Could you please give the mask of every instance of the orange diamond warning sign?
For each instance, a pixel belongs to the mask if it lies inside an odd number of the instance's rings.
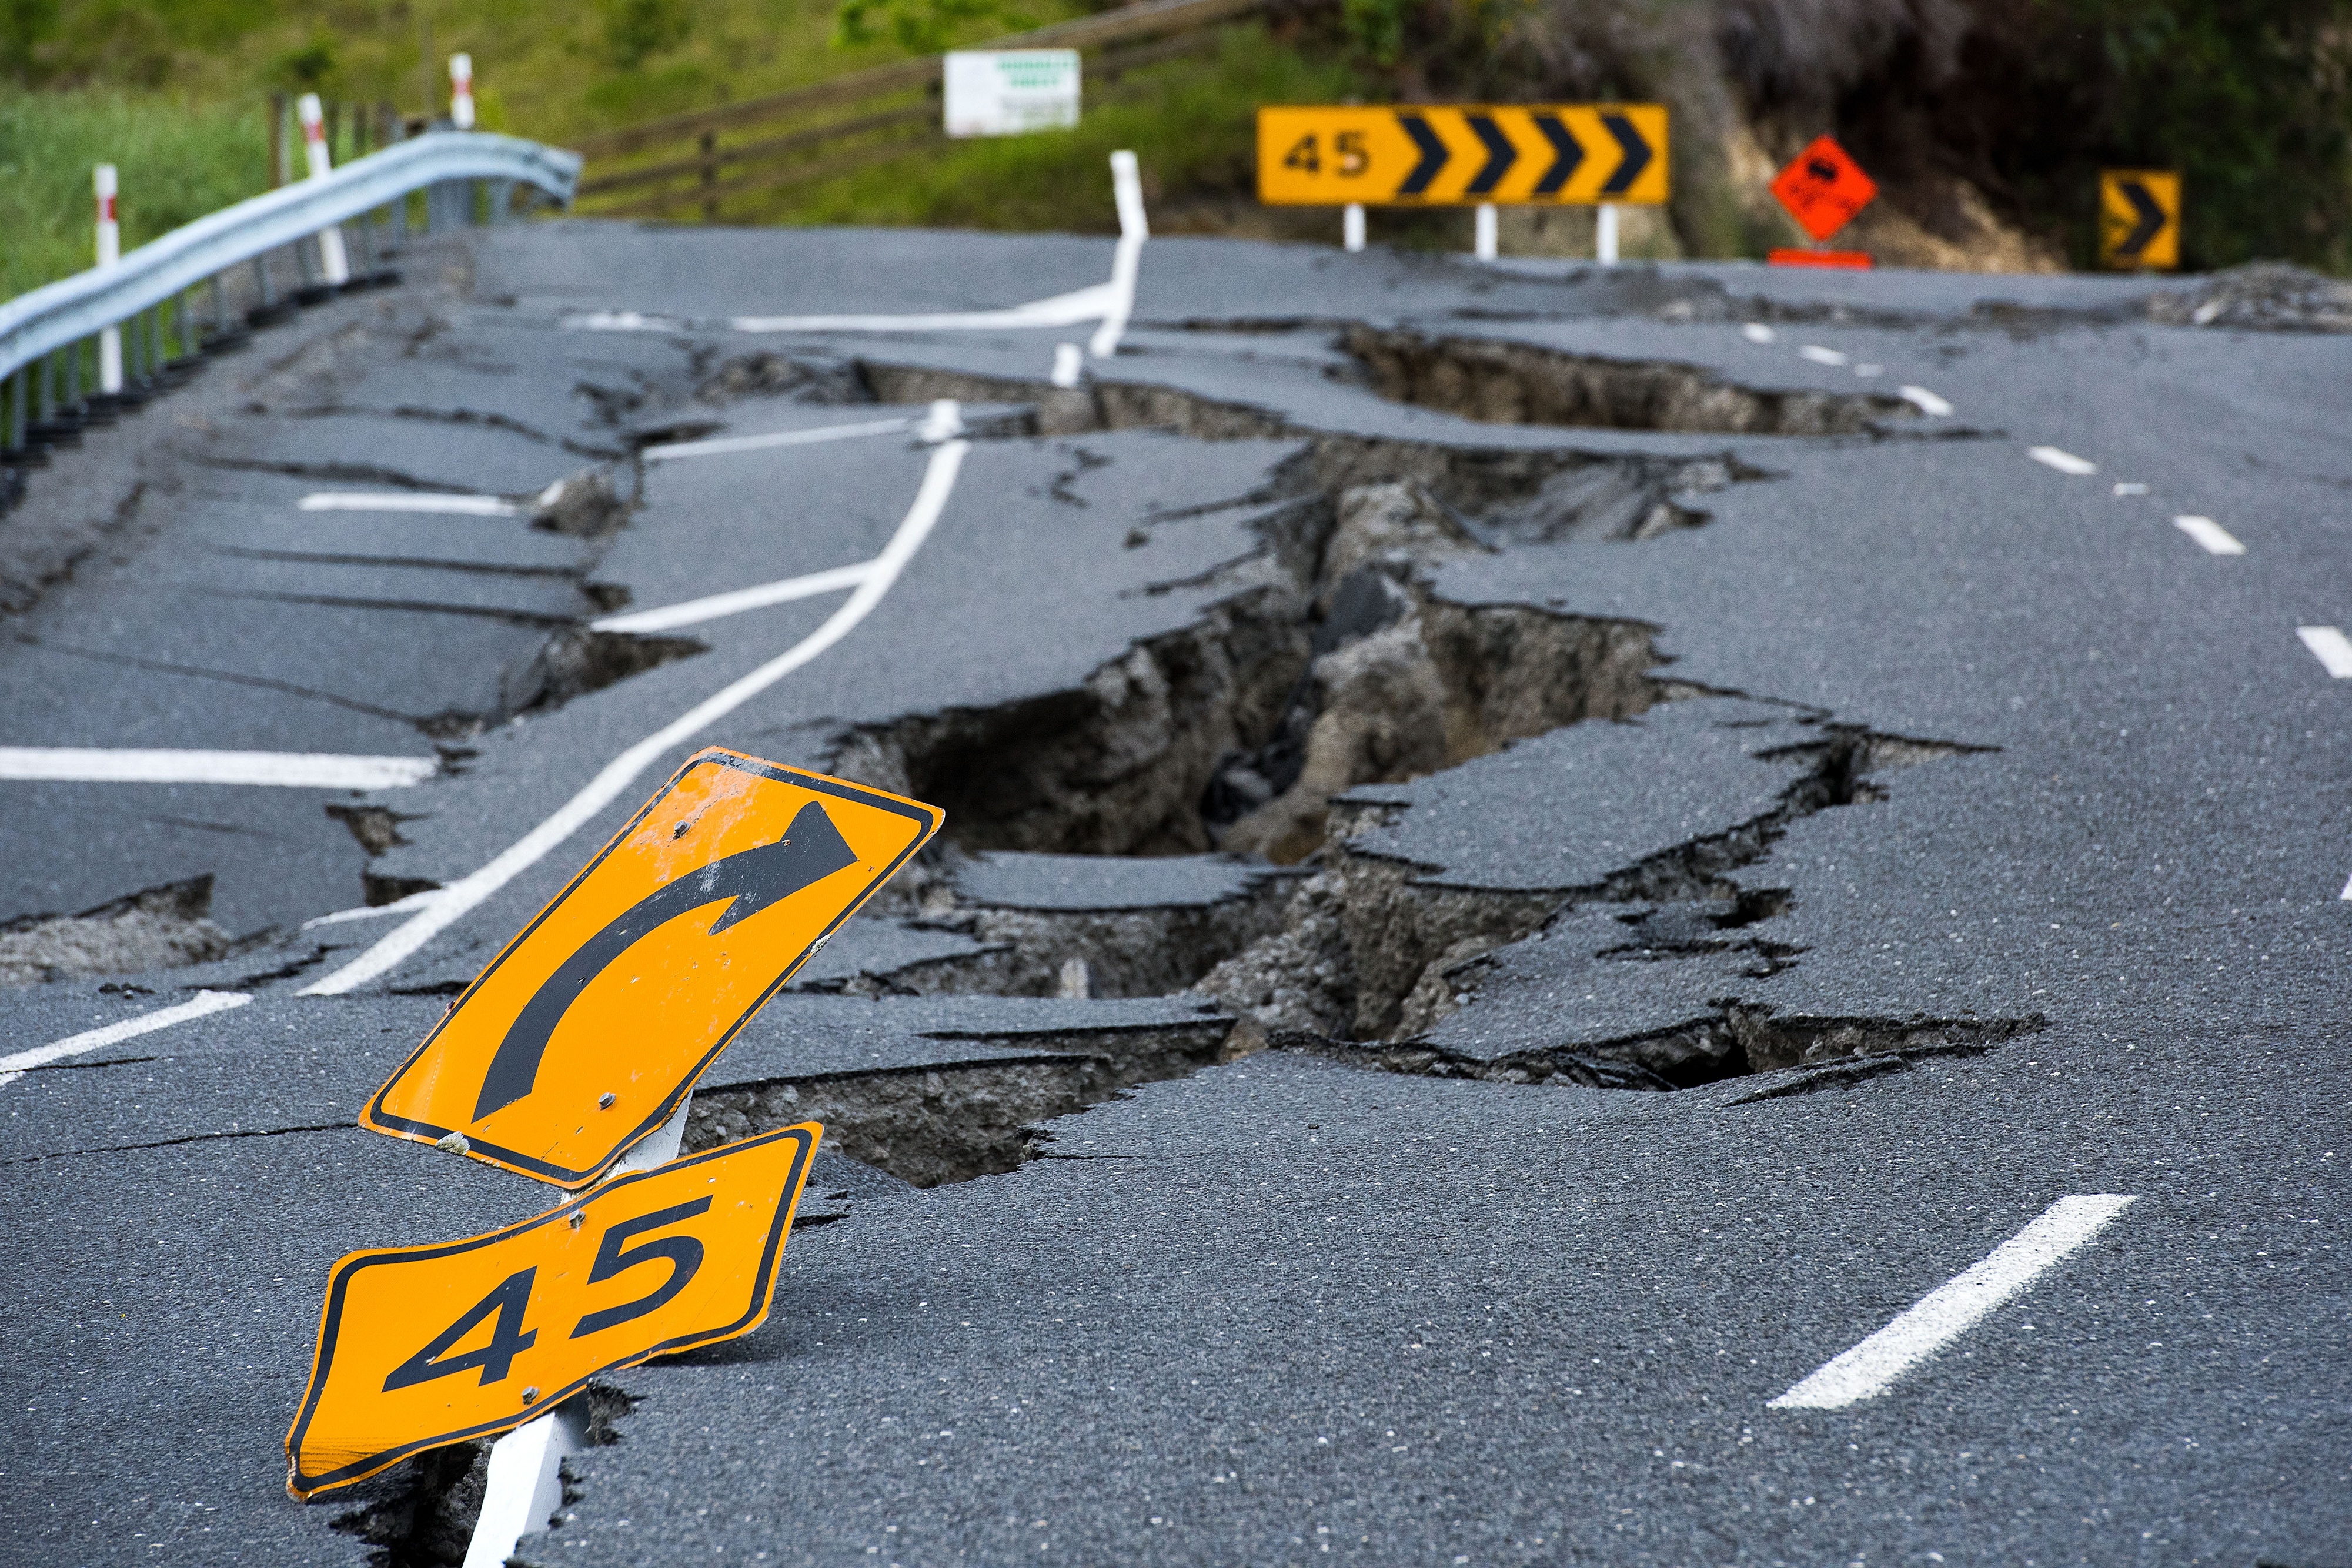
[[[432,1142],[569,1188],[588,1185],[673,1114],[697,1078],[828,935],[931,836],[944,816],[938,809],[859,785],[710,747],[692,758],[476,980],[362,1113],[362,1125],[394,1135]]]
[[[1878,186],[1834,140],[1825,134],[1816,139],[1776,176],[1769,190],[1814,240],[1824,241],[1856,216],[1876,196]]]

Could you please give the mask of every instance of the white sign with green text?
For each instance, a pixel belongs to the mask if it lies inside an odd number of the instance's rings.
[[[1008,135],[1076,125],[1079,120],[1080,65],[1078,52],[1071,49],[949,52],[944,60],[945,131],[950,137]]]

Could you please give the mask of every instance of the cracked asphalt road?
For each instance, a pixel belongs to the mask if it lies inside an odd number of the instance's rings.
[[[2346,338],[2159,325],[2147,280],[1584,268],[1155,240],[1123,349],[1075,389],[1047,382],[1060,330],[746,335],[733,314],[985,310],[1097,283],[1103,241],[860,232],[694,232],[554,222],[439,240],[411,254],[406,284],[309,311],[52,465],[0,528],[8,746],[213,748],[416,759],[433,776],[400,789],[5,780],[0,1058],[129,1021],[209,988],[252,1003],[0,1073],[11,1422],[0,1536],[26,1562],[455,1563],[470,1522],[465,1453],[298,1506],[279,1488],[327,1267],[344,1251],[470,1235],[547,1207],[536,1183],[353,1129],[358,1108],[459,989],[680,758],[713,742],[941,801],[943,840],[814,961],[703,1080],[689,1148],[817,1113],[828,1145],[761,1330],[604,1379],[614,1441],[575,1457],[561,1519],[517,1547],[524,1563],[2352,1563],[2346,968],[2348,685],[2297,634],[2352,622]],[[331,977],[554,814],[614,758],[824,627],[842,587],[634,633],[594,623],[869,562],[899,533],[937,451],[915,428],[950,397],[971,443],[933,531],[848,634],[674,747],[418,951],[343,995]],[[2073,1194],[2133,1197],[2112,1225],[1866,1400],[1833,1411],[1769,1405]],[[119,902],[210,877],[208,915],[178,902]],[[2174,517],[2213,519],[2245,553],[2211,555]],[[703,456],[661,445],[775,437]]]

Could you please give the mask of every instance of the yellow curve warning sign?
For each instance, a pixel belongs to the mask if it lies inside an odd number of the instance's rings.
[[[604,1371],[748,1333],[764,1321],[792,1218],[823,1129],[804,1123],[618,1179],[557,1208],[491,1234],[435,1246],[366,1250],[345,1255],[331,1270],[309,1387],[288,1437],[289,1490],[300,1498],[360,1480],[420,1450],[505,1430],[546,1412]]]
[[[565,1187],[583,1187],[670,1117],[696,1079],[822,941],[939,828],[939,809],[856,784],[710,747],[691,758],[538,917],[502,951],[365,1108],[360,1124],[381,1133],[434,1143],[461,1134],[468,1155]]]
[[[2100,247],[2103,265],[2112,268],[2173,269],[2179,266],[2181,204],[2181,177],[2176,171],[2102,171],[2100,184]]]
[[[1507,106],[1263,106],[1256,111],[1259,199],[1266,204],[1328,205],[1352,204],[1391,205],[1661,204],[1669,199],[1668,110],[1660,105],[1606,104]]]

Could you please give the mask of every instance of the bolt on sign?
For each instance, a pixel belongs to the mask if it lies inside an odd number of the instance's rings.
[[[289,1493],[301,1498],[358,1481],[424,1449],[503,1431],[545,1413],[605,1371],[750,1333],[766,1318],[791,1220],[822,1131],[803,1123],[615,1180],[561,1207],[499,1231],[446,1244],[351,1252],[331,1272],[309,1385],[287,1439]]]
[[[1776,198],[1816,242],[1824,241],[1845,225],[1875,198],[1879,187],[1831,136],[1819,136],[1777,175],[1769,188]]]
[[[572,1189],[597,1181],[621,1155],[667,1122],[703,1071],[829,935],[938,830],[940,810],[879,790],[712,747],[694,756],[470,986],[362,1112],[360,1124],[391,1135],[448,1145],[472,1156]]]
[[[2103,266],[2121,269],[2170,269],[2178,267],[2181,201],[2181,178],[2175,171],[2102,171],[2100,182],[2100,254]]]
[[[1668,112],[1664,106],[1605,104],[1511,106],[1262,106],[1257,112],[1258,187],[1262,204],[1285,205],[1657,204],[1669,199]]]

